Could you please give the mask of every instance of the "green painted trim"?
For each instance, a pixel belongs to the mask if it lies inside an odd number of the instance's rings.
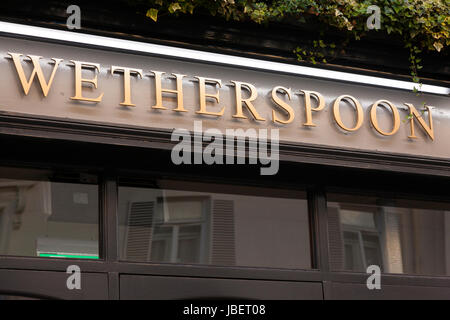
[[[64,258],[81,259],[99,259],[99,257],[98,256],[80,255],[63,254],[53,253],[40,253],[39,256],[40,257],[60,258]]]

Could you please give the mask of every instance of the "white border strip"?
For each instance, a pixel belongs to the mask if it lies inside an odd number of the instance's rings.
[[[423,84],[420,88],[417,83],[399,80],[357,74],[345,72],[328,70],[289,64],[255,59],[201,51],[154,44],[128,40],[106,37],[67,31],[3,22],[0,21],[0,33],[4,33],[25,36],[55,40],[71,43],[75,43],[106,48],[114,48],[132,52],[138,52],[150,54],[189,59],[196,61],[207,62],[225,65],[252,68],[259,70],[281,72],[291,74],[307,76],[377,86],[408,90],[412,91],[416,87],[420,92],[442,95],[450,95],[450,88],[439,86]]]

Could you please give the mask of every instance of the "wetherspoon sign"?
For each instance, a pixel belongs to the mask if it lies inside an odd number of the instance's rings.
[[[281,73],[192,61],[170,57],[129,53],[121,53],[103,49],[84,48],[67,44],[56,44],[30,39],[21,39],[10,37],[0,37],[0,75],[4,84],[0,90],[0,111],[105,123],[113,125],[144,127],[155,129],[192,128],[194,120],[202,120],[205,127],[223,128],[276,128],[280,130],[280,139],[287,142],[316,144],[347,148],[373,150],[450,158],[450,122],[449,97],[445,95],[423,94],[418,95],[410,91]]]
[[[194,76],[189,77],[182,74],[172,73],[169,78],[174,77],[176,84],[176,89],[162,88],[162,79],[166,72],[150,70],[148,74],[144,74],[143,69],[120,66],[109,66],[111,75],[122,73],[123,81],[123,101],[118,104],[122,106],[133,107],[137,106],[131,101],[131,77],[145,78],[144,76],[154,77],[155,81],[154,89],[156,102],[151,108],[155,109],[168,110],[163,104],[163,93],[170,93],[175,95],[177,100],[177,106],[171,110],[177,112],[189,112],[184,106],[183,85],[184,79],[198,82],[198,108],[195,112],[196,114],[212,116],[220,118],[224,114],[225,106],[207,108],[207,98],[214,99],[216,103],[220,103],[220,89],[222,85],[222,79],[209,78]],[[254,103],[258,96],[257,89],[253,84],[240,81],[231,80],[228,85],[233,86],[235,95],[233,118],[257,120],[263,122],[267,120],[280,124],[291,124],[295,118],[295,111],[288,101],[292,99],[292,89],[281,86],[274,86],[268,94],[273,102],[273,107],[270,119],[263,117],[257,110]],[[39,56],[17,53],[7,52],[14,64],[24,94],[27,95],[35,78],[38,83],[45,98],[49,92],[59,65],[64,60],[60,58],[50,58],[46,61]],[[335,99],[332,106],[334,120],[343,131],[352,132],[357,131],[364,123],[364,112],[360,102],[354,97],[344,93]],[[97,63],[70,60],[69,64],[74,66],[74,95],[68,99],[86,102],[101,102],[105,92],[89,97],[83,93],[83,84],[91,84],[96,89],[98,85],[97,73],[102,67]],[[400,129],[400,115],[396,106],[390,101],[381,99],[373,103],[370,108],[370,121],[374,129],[380,134],[386,136],[394,135]],[[303,95],[305,118],[302,125],[312,127],[316,126],[313,121],[313,112],[318,112],[324,110],[325,104],[323,95],[319,92],[304,90],[298,90],[295,94]],[[415,134],[415,119],[429,137],[434,140],[433,125],[431,107],[423,105],[428,116],[428,125],[413,103],[405,103],[409,110],[408,123],[410,130],[409,138],[418,138]],[[392,116],[393,126],[391,130],[385,132],[379,125],[377,115],[377,108],[384,105],[389,108]],[[356,123],[350,126],[343,123],[340,111],[341,100],[349,101],[355,109]],[[42,61],[53,64],[49,79],[44,76],[41,65]],[[24,71],[23,62],[28,60],[31,64],[31,74],[27,77]],[[94,75],[90,78],[82,78],[83,69],[93,69]],[[207,83],[215,87],[214,92],[206,93]],[[312,97],[317,101],[316,106],[312,106]],[[288,100],[280,98],[280,94],[286,95]],[[244,115],[244,107],[248,112],[250,116]],[[244,98],[244,91],[248,91],[248,96]]]

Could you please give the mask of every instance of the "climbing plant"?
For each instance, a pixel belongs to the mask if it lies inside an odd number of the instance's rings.
[[[149,7],[145,15],[155,22],[165,15],[209,15],[237,21],[249,21],[259,24],[269,24],[275,22],[287,23],[301,26],[313,20],[318,21],[323,28],[319,38],[313,41],[312,45],[307,48],[297,47],[294,52],[299,60],[315,63],[319,62],[326,63],[328,57],[332,57],[345,49],[345,45],[352,39],[359,40],[370,32],[383,32],[394,39],[400,39],[408,51],[412,80],[419,83],[418,73],[421,68],[421,52],[431,51],[442,52],[448,49],[450,42],[450,0],[316,0],[268,0],[264,1],[252,0],[180,0],[174,1],[152,0],[132,1]],[[368,30],[366,22],[371,13],[367,8],[374,5],[380,7],[380,30]],[[327,28],[339,29],[348,39],[338,44],[325,42],[324,36]]]

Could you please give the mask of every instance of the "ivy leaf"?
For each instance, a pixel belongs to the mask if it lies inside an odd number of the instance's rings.
[[[181,9],[181,7],[179,3],[175,2],[171,4],[170,5],[168,9],[170,13],[172,13],[176,12],[176,11]]]
[[[158,9],[157,9],[152,8],[147,11],[146,16],[150,18],[154,21],[156,22],[157,21]]]
[[[186,6],[187,12],[188,10],[190,14],[193,14],[195,6],[194,8],[194,5],[190,4],[186,4],[188,5]]]
[[[439,52],[440,52],[443,47],[443,45],[439,42],[434,42],[433,45],[435,49]]]

